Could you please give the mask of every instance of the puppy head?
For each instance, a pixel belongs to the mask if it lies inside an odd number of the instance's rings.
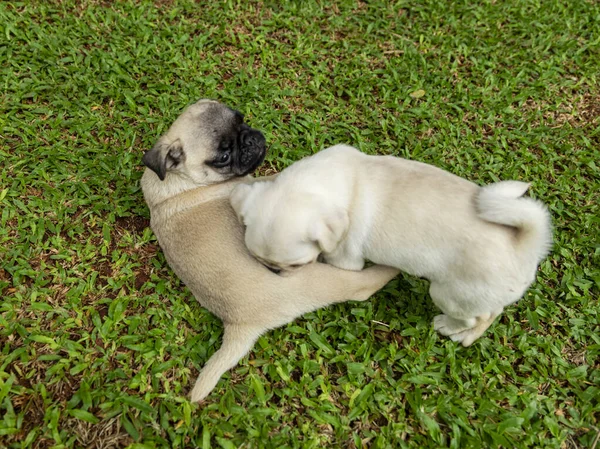
[[[152,148],[143,155],[143,164],[153,170],[162,181],[171,174],[184,177],[199,185],[208,185],[222,182],[234,177],[244,176],[254,171],[263,162],[266,152],[266,142],[261,132],[247,125],[242,114],[218,102],[210,100],[201,100],[186,109]]]
[[[288,274],[316,261],[320,253],[330,253],[336,248],[345,235],[349,225],[348,213],[341,208],[327,207],[310,194],[280,195],[273,182],[257,182],[251,185],[243,184],[236,187],[230,197],[231,204],[242,224],[246,225],[245,242],[248,250],[265,266],[284,275]]]

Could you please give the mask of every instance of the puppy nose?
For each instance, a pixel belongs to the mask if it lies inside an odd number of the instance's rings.
[[[254,147],[264,145],[265,139],[263,135],[259,131],[248,129],[250,130],[243,130],[240,136],[240,139],[242,146],[247,147],[247,146]]]

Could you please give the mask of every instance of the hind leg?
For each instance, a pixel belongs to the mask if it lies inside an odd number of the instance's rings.
[[[273,301],[262,304],[257,304],[254,313],[254,324],[238,324],[224,323],[224,332],[222,345],[210,358],[201,370],[191,394],[191,402],[199,402],[211,392],[223,374],[234,366],[251,350],[259,336],[266,331],[286,324],[305,313],[336,303],[352,299],[363,301],[367,299],[399,273],[398,269],[382,266],[374,266],[358,272],[341,270],[324,264],[312,264],[293,276],[283,278],[269,275],[271,282],[263,284],[262,296]],[[239,316],[240,321],[251,317]]]
[[[430,288],[430,294],[434,302],[444,313],[435,317],[433,321],[434,329],[444,336],[450,337],[453,341],[460,342],[465,346],[469,346],[486,331],[503,309],[496,304],[491,304],[487,301],[478,299],[485,296],[486,291],[479,291],[470,284],[456,284],[452,282],[441,283],[432,281]]]
[[[297,316],[306,312],[335,303],[350,300],[365,301],[401,272],[398,269],[381,265],[377,265],[358,271],[346,270],[323,264],[312,264],[300,270],[293,276],[286,278],[287,284],[286,289],[301,293],[302,299],[295,296],[288,299],[292,304],[289,305],[294,308],[298,307]]]
[[[461,319],[455,318],[445,314],[441,314],[434,317],[433,323],[434,325],[434,329],[444,336],[450,336],[452,340],[452,336],[468,330],[473,328],[476,324],[476,319],[474,318]]]
[[[473,318],[461,319],[454,318],[444,314],[436,316],[433,321],[434,327],[440,334],[447,336],[454,341],[462,343],[463,346],[468,347],[486,331],[496,318],[503,310],[495,312],[482,314]]]

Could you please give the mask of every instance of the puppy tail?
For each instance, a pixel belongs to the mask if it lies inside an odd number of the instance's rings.
[[[475,204],[478,216],[485,221],[513,227],[518,230],[517,239],[517,247],[522,256],[529,257],[534,256],[537,262],[541,261],[548,253],[552,245],[552,229],[550,215],[546,206],[531,198],[522,197],[529,187],[528,183],[516,181],[502,181],[481,188],[476,195]]]
[[[243,357],[249,352],[262,332],[262,330],[252,326],[225,324],[223,339],[220,349],[215,352],[202,369],[197,379],[191,394],[191,402],[199,402],[205,398],[214,388],[222,375],[227,371],[235,366],[239,361]]]

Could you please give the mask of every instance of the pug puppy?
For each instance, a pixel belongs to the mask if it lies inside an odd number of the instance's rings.
[[[250,182],[248,175],[262,163],[266,150],[265,139],[259,131],[248,126],[241,114],[216,101],[201,100],[185,110],[153,148],[143,155],[143,162],[147,167],[140,182],[151,216],[151,226],[170,266],[191,291],[200,304],[223,321],[224,331],[222,344],[203,367],[191,393],[191,400],[198,403],[209,394],[223,373],[231,368],[248,353],[259,336],[268,330],[287,324],[304,313],[350,299],[364,301],[398,274],[398,270],[377,265],[359,272],[344,271],[326,264],[314,264],[293,278],[284,278],[267,269],[250,255],[244,245],[242,227],[229,203],[230,191],[241,181]]]
[[[518,300],[534,280],[538,264],[548,253],[552,242],[550,218],[545,206],[531,198],[520,198],[530,185],[515,181],[500,182],[482,187],[430,165],[388,156],[369,156],[347,145],[337,145],[293,164],[272,181],[236,187],[231,196],[232,205],[241,221],[246,225],[245,244],[258,260],[269,267],[301,273],[322,254],[326,262],[343,269],[361,270],[365,260],[398,268],[410,274],[426,278],[431,281],[429,292],[434,302],[444,313],[434,318],[434,329],[467,347],[479,338],[506,306]]]

